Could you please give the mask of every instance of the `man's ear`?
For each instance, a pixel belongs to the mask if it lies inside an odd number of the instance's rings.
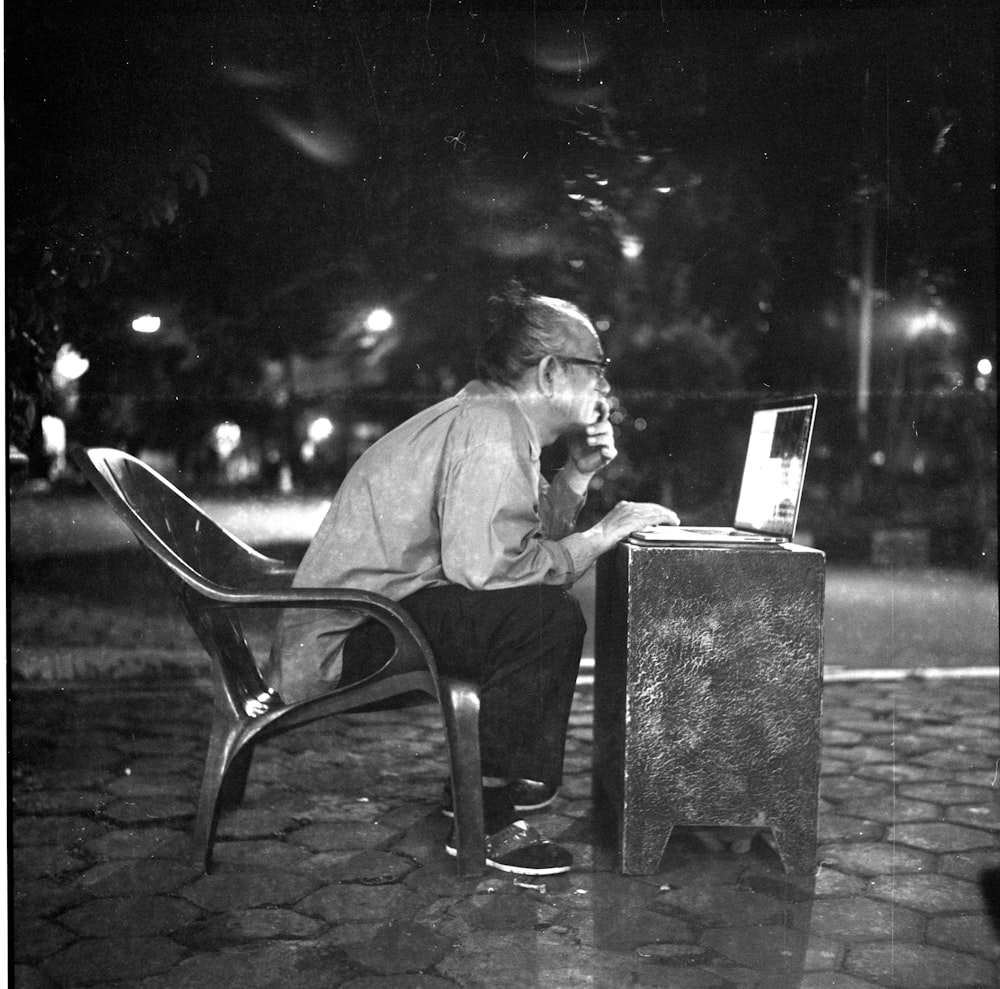
[[[543,395],[550,396],[554,393],[555,387],[555,376],[557,371],[558,363],[553,355],[546,355],[537,366],[537,376],[538,386]]]

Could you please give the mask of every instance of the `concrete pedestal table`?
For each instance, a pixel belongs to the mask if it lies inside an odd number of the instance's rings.
[[[594,800],[613,807],[618,821],[622,871],[630,875],[655,873],[674,825],[770,828],[786,871],[807,874],[815,871],[822,683],[822,617],[825,572],[822,552],[795,545],[651,545],[628,541],[601,559],[598,567],[595,648]]]

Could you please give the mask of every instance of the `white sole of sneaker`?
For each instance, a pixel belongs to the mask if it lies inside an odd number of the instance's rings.
[[[551,797],[538,803],[529,805],[521,805],[515,804],[514,809],[518,812],[528,812],[540,810],[551,805],[555,800],[555,794]]]
[[[487,857],[485,861],[488,867],[511,874],[530,876],[546,876],[566,873],[571,871],[572,866],[563,866],[546,869],[532,869],[512,866],[497,862]],[[444,849],[452,857],[457,857],[457,850],[446,844]]]
[[[528,813],[540,810],[549,806],[555,802],[556,796],[554,793],[550,798],[537,804],[529,805],[514,805],[514,811],[520,813]],[[450,819],[454,819],[454,809],[442,805],[441,812],[443,816]]]

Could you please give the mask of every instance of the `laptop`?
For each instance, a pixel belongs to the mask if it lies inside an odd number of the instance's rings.
[[[735,518],[732,526],[651,526],[632,535],[632,540],[644,543],[742,544],[781,545],[794,539],[817,406],[817,396],[811,395],[763,402],[754,409]]]

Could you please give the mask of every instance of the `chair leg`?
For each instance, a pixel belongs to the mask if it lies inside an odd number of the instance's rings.
[[[240,761],[239,753],[235,752],[237,739],[241,731],[241,725],[216,711],[213,715],[212,726],[195,821],[193,837],[193,863],[207,873],[210,867],[218,820],[220,791],[228,769],[233,760]],[[248,757],[245,769],[250,765]]]
[[[441,678],[442,706],[449,750],[457,843],[457,872],[460,877],[476,877],[485,874],[485,830],[482,795],[482,778],[479,739],[479,694],[477,685],[466,681],[449,678]]]
[[[218,800],[220,810],[239,807],[242,803],[253,756],[253,744],[247,743],[238,752],[234,753],[228,769],[225,773]]]

